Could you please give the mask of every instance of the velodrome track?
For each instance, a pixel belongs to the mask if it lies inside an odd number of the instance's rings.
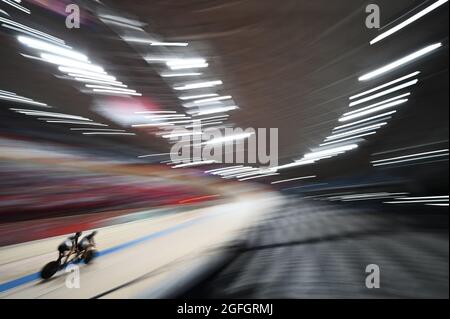
[[[58,272],[51,280],[43,282],[39,277],[39,270],[48,262],[57,258],[56,247],[67,236],[61,236],[30,242],[0,248],[0,298],[122,298],[157,297],[162,296],[165,288],[177,285],[177,280],[203,267],[203,261],[220,253],[222,248],[240,237],[249,226],[275,208],[281,200],[275,193],[264,193],[250,192],[233,197],[227,202],[210,207],[175,213],[102,228],[98,230],[96,240],[99,251],[99,256],[92,265],[80,265],[80,288],[67,288],[66,283],[67,274],[63,271]]]

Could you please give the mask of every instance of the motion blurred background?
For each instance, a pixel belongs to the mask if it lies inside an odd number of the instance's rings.
[[[423,0],[371,1],[174,0],[130,1],[101,0],[0,0],[0,297],[7,298],[360,298],[448,298],[448,1]],[[204,128],[278,128],[278,166],[267,169],[262,163],[222,163],[206,158],[174,158],[173,144],[183,135],[194,136],[198,119]],[[101,254],[94,265],[81,269],[82,288],[75,292],[64,286],[64,274],[50,282],[41,282],[37,276],[44,263],[55,258],[57,243],[74,232],[99,229],[99,252],[114,249],[114,254]],[[367,264],[380,266],[381,288],[370,289],[365,286]],[[247,135],[240,134],[216,144],[236,146],[232,154],[247,153]],[[373,12],[365,10],[370,3],[379,6],[381,28],[370,28],[365,24]]]

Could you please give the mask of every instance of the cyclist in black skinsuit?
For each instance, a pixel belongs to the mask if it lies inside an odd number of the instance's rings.
[[[68,238],[58,246],[59,255],[57,260],[47,263],[43,268],[41,272],[41,278],[45,280],[53,276],[57,271],[62,269],[70,263],[77,263],[83,260],[85,264],[89,264],[97,254],[95,247],[94,236],[98,232],[94,231],[79,240],[83,232],[78,232]]]
[[[78,232],[74,234],[76,235],[70,237],[58,246],[58,250],[60,255],[59,258],[61,258],[64,256],[65,252],[70,251],[74,246],[78,251],[78,240],[82,233],[83,232]]]

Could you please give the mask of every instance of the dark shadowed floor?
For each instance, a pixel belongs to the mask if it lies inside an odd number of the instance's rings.
[[[286,206],[275,212],[261,224],[250,231],[246,246],[231,262],[191,291],[186,294],[187,298],[201,297],[206,298],[449,298],[448,266],[449,243],[448,238],[448,211],[425,210],[391,211],[383,211],[382,207],[367,208],[334,205],[322,202],[310,202],[298,199],[288,199]],[[367,289],[365,283],[367,274],[365,270],[368,264],[377,264],[380,270],[380,289]]]

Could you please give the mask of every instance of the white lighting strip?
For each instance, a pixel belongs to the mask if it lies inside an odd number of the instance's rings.
[[[218,174],[221,175],[221,176],[226,178],[233,177],[238,177],[238,178],[256,175],[261,174],[261,170],[259,168],[247,167],[244,171],[244,169],[241,170],[231,171],[224,173]]]
[[[215,175],[219,175],[224,178],[234,178],[237,176],[243,175],[248,176],[258,174],[258,172],[261,170],[257,168],[248,168],[244,170],[241,170],[231,171],[227,172],[218,174],[213,174]]]
[[[236,106],[230,106],[226,107],[223,107],[210,109],[206,110],[198,111],[195,112],[194,116],[199,116],[226,112],[238,109],[238,107]],[[191,113],[187,112],[190,114],[193,114]]]
[[[267,177],[272,176],[279,175],[279,173],[272,173],[268,174],[261,175],[250,177],[238,179],[238,181],[243,181],[255,179]]]
[[[436,43],[425,47],[406,56],[388,64],[375,70],[365,74],[358,78],[359,81],[366,81],[380,76],[395,69],[424,55],[433,51],[442,46],[442,43]]]
[[[188,46],[188,43],[180,42],[151,42],[150,45],[153,46],[173,46],[184,47]]]
[[[232,99],[232,96],[219,96],[217,97],[209,98],[205,99],[197,100],[192,103],[196,104],[203,104],[213,102],[225,100]]]
[[[193,121],[191,120],[175,120],[177,121],[172,120],[169,122],[166,123],[181,124],[190,123]]]
[[[254,134],[254,132],[250,132],[252,133],[246,133],[238,134],[222,137],[216,138],[205,142],[205,145],[218,144],[230,142],[242,139],[250,138],[249,137]]]
[[[376,134],[375,130],[374,132],[370,132],[362,134],[356,135],[357,136],[352,136],[345,138],[333,141],[320,144],[319,145],[320,147],[329,145],[336,144],[347,141],[352,140],[363,137],[371,135]]]
[[[67,124],[77,124],[84,125],[101,126],[107,126],[109,125],[98,123],[92,122],[74,121],[55,120],[54,120],[48,120],[45,122],[50,123]]]
[[[0,22],[3,22],[2,26],[27,34],[32,36],[47,40],[47,41],[51,41],[60,45],[66,46],[67,48],[71,49],[71,47],[65,45],[64,41],[60,39],[40,31],[6,18],[0,17]]]
[[[46,121],[64,121],[69,120],[82,121],[86,121],[88,124],[93,121],[91,120],[86,120],[80,119],[74,118],[76,119],[70,118],[58,117],[54,117],[48,116],[50,117],[38,117],[37,120]]]
[[[92,64],[89,60],[87,56],[74,50],[70,47],[66,46],[64,42],[53,44],[25,36],[18,36],[17,39],[22,44],[39,51],[41,59],[46,62],[58,65],[58,70],[69,76],[71,80],[90,84],[85,84],[85,87],[90,89],[87,93],[96,93],[120,95],[125,95],[142,96],[142,94],[130,89],[126,89],[127,86],[121,82],[117,81],[115,77],[108,75],[106,71],[100,66]],[[53,38],[49,37],[44,40],[55,42]]]
[[[126,28],[142,32],[146,32],[141,28],[126,22],[121,22],[107,18],[100,18],[100,20],[106,24],[110,24],[115,25]]]
[[[205,63],[206,61],[205,59],[201,58],[188,58],[184,59],[176,58],[163,58],[168,65],[181,65],[190,64]]]
[[[81,134],[86,135],[128,135],[132,136],[136,135],[135,133],[117,132],[84,132]]]
[[[116,78],[112,76],[104,75],[94,75],[84,74],[80,72],[76,72],[78,73],[67,73],[67,75],[74,78],[78,78],[87,80],[91,80],[98,81],[105,84],[110,85],[125,87],[127,87],[127,85],[125,85],[121,82],[116,80]]]
[[[121,92],[136,93],[136,91],[131,89],[117,87],[113,87],[104,85],[96,85],[86,84],[85,86],[88,88],[97,89],[101,89],[117,91]]]
[[[386,125],[387,123],[388,122],[384,122],[380,123],[368,126],[353,130],[337,134],[336,134],[326,137],[326,140],[333,140],[338,139],[341,137],[346,137],[346,136],[364,132],[367,131],[380,128],[382,126]]]
[[[1,0],[5,3],[19,10],[28,14],[32,13],[31,12],[28,8],[22,6],[13,1],[9,0]]]
[[[339,133],[349,132],[348,131],[364,127],[364,125],[375,125],[384,122],[388,122],[389,119],[391,119],[391,117],[384,117],[377,119],[364,123],[356,125],[346,128],[337,130],[333,129],[331,135]]]
[[[125,132],[125,130],[119,129],[109,129],[91,128],[70,128],[70,130],[75,131],[102,131],[119,132]]]
[[[201,98],[214,97],[219,95],[215,93],[209,93],[207,94],[192,95],[186,96],[180,96],[178,97],[180,100],[184,100],[199,99]]]
[[[214,116],[209,117],[201,118],[198,118],[193,121],[205,121],[214,119],[221,120],[226,120],[227,116],[228,117],[230,116],[226,114],[222,115]]]
[[[412,197],[405,197],[395,198],[398,200],[410,200],[415,199],[413,200],[434,199],[440,199],[442,200],[447,199],[448,201],[449,197],[448,195],[443,195],[441,196],[430,196]]]
[[[73,67],[88,71],[103,73],[105,72],[103,68],[99,66],[67,58],[52,54],[48,53],[42,53],[40,54],[41,58],[50,63],[55,64],[62,66]]]
[[[394,80],[384,84],[371,89],[360,93],[349,97],[350,100],[352,100],[368,94],[372,93],[381,89],[392,85],[396,83],[400,82],[404,80],[415,76],[419,74],[421,72],[417,71],[407,75]]]
[[[391,204],[405,204],[422,203],[429,203],[442,202],[442,200],[413,200],[409,201],[394,201],[384,202],[382,203]]]
[[[204,68],[208,67],[208,63],[202,63],[200,64],[190,64],[174,66],[170,66],[171,70],[178,70],[187,69],[200,68]]]
[[[338,122],[344,122],[357,118],[377,112],[394,106],[402,104],[408,101],[408,99],[401,99],[385,104],[381,105],[377,107],[346,116],[339,118]]]
[[[426,8],[415,14],[409,18],[392,28],[384,32],[376,37],[372,40],[370,42],[371,46],[372,45],[380,41],[397,32],[412,23],[439,7],[448,2],[448,0],[439,0],[434,3]]]
[[[415,80],[407,82],[384,91],[378,93],[359,100],[350,103],[349,105],[350,107],[364,103],[372,100],[403,89],[410,86],[416,85],[418,81],[416,78]],[[397,97],[391,99],[396,99],[400,97],[401,96],[395,96]],[[410,94],[410,92],[409,92],[408,91],[407,95],[403,95],[406,96]]]
[[[337,153],[349,151],[357,148],[359,146],[356,144],[349,144],[351,145],[346,145],[320,151],[311,152],[304,155],[304,159],[312,159],[324,156],[333,155]]]
[[[133,127],[154,127],[167,126],[171,126],[175,125],[173,123],[163,122],[161,123],[150,123],[140,124],[136,124],[130,125]]]
[[[287,182],[300,180],[307,179],[315,178],[318,176],[314,175],[309,175],[311,176],[307,176],[294,178],[282,180],[278,180],[278,181],[271,182],[271,184],[276,184],[283,183]]]
[[[198,72],[186,72],[184,73],[165,73],[161,74],[161,77],[167,77],[165,78],[176,77],[195,76],[202,75],[202,73]]]
[[[154,57],[150,56],[143,58],[148,62],[159,62],[166,63],[173,60],[177,60],[175,58],[165,57]]]
[[[137,114],[173,114],[177,112],[175,111],[138,111],[133,113]]]
[[[108,85],[115,85],[124,87],[128,87],[125,85],[123,85],[123,83],[116,80],[116,78],[111,76],[105,75],[93,75],[83,74],[80,72],[76,72],[78,73],[67,73],[68,76],[75,78],[79,78],[92,80],[99,81],[106,83],[108,83]]]
[[[167,66],[172,70],[177,70],[195,68],[203,68],[208,67],[208,63],[206,63],[206,60],[201,58],[183,59],[172,59],[170,58],[165,60]]]
[[[31,99],[14,94],[15,93],[10,94],[0,93],[0,100],[5,100],[23,103],[33,105],[45,107],[49,107],[47,104],[35,101]]]
[[[126,37],[128,36],[122,37],[122,39],[127,42],[142,43],[147,44],[151,44],[152,42],[152,40],[148,39],[132,37]]]
[[[117,79],[115,77],[108,75],[107,75],[105,71],[100,72],[96,72],[88,71],[81,69],[73,67],[72,67],[61,66],[57,68],[62,72],[69,74],[75,74],[78,76],[85,76],[96,79],[99,78],[101,79],[114,81]]]
[[[224,83],[220,80],[214,80],[216,81],[211,81],[196,83],[186,84],[182,86],[177,86],[173,88],[176,90],[186,90],[204,88],[211,87],[223,84]]]
[[[70,49],[65,48],[63,47],[39,40],[24,36],[18,36],[18,41],[27,46],[31,48],[44,51],[74,59],[81,61],[87,62],[88,60],[87,56],[83,54]]]
[[[123,82],[113,82],[101,80],[94,79],[83,77],[74,77],[74,80],[78,82],[87,83],[93,83],[101,85],[107,85],[121,87],[126,87],[128,86],[121,83]],[[68,75],[72,76],[74,75],[70,74]]]
[[[237,168],[241,168],[244,166],[242,165],[237,165],[233,166],[225,167],[209,170],[205,171],[205,173],[218,173],[223,171],[224,172],[228,170],[234,169]]]
[[[67,47],[69,46],[64,45],[64,44],[57,41],[52,40],[46,37],[35,34],[32,32],[25,30],[22,29],[18,27],[15,27],[11,25],[2,23],[1,26],[15,31],[23,33],[30,36],[54,43],[60,45]],[[29,58],[37,59],[40,60],[41,58],[31,56],[24,54],[21,53],[22,56]],[[0,19],[1,21],[1,17]]]
[[[181,120],[190,119],[190,117],[185,116],[187,115],[179,114],[162,114],[160,115],[144,115],[145,118],[148,118],[154,120]]]
[[[389,162],[385,162],[381,163],[373,164],[373,166],[380,166],[396,164],[407,162],[409,162],[419,160],[434,158],[439,157],[448,156],[449,154],[450,153],[446,153],[444,154],[432,155],[428,156],[418,157],[408,159],[400,160]]]
[[[87,121],[91,121],[93,120],[84,117],[66,114],[60,113],[43,112],[37,111],[24,111],[13,109],[10,110],[14,110],[19,113],[31,116],[44,116],[52,118],[66,119],[79,120]],[[51,120],[53,119],[48,119]]]
[[[248,166],[239,165],[235,166],[231,166],[229,167],[212,170],[211,173],[215,175],[220,175],[230,173],[232,172],[245,171],[257,169],[257,168],[252,167]]]
[[[238,179],[251,176],[259,175],[263,175],[271,173],[275,173],[274,172],[269,170],[269,171],[257,168],[254,168],[254,170],[242,173],[238,173],[237,175],[233,176]]]
[[[394,111],[392,111],[381,114],[371,117],[360,120],[333,128],[333,130],[337,130],[345,128],[369,121],[391,115],[397,112],[395,109]]]
[[[439,150],[426,152],[419,153],[396,157],[383,159],[379,160],[371,161],[371,163],[378,163],[396,160],[401,159],[414,157],[419,156],[434,154],[438,153],[449,152],[449,149],[441,149],[443,150]]]
[[[115,88],[111,88],[110,90],[104,89],[93,89],[93,92],[103,93],[105,94],[122,95],[129,95],[138,96],[142,96],[142,94],[140,93],[128,92],[115,90]]]
[[[328,197],[328,199],[332,200],[334,199],[344,200],[349,200],[370,199],[374,199],[385,198],[394,197],[400,195],[406,195],[409,193],[395,193],[381,192],[379,193],[373,193],[357,194],[338,196],[334,196]]]
[[[214,160],[203,160],[205,161],[200,161],[187,163],[179,164],[172,167],[173,168],[178,168],[187,167],[198,166],[212,164],[217,162]]]
[[[223,177],[233,177],[237,175],[252,171],[258,170],[260,169],[249,167],[243,167],[239,169],[234,169],[225,171],[213,172],[212,175],[219,175]]]
[[[273,167],[270,169],[276,171],[280,170],[293,167],[301,166],[315,163],[315,160],[313,159],[309,159],[311,160],[302,160],[291,163]]]
[[[149,154],[137,156],[139,158],[156,157],[171,155],[179,155],[175,153],[159,153],[157,154]]]

